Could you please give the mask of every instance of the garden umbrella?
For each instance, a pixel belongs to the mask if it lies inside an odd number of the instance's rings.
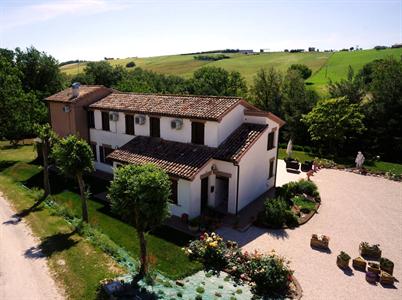
[[[289,139],[289,140],[286,151],[288,157],[291,157],[293,144],[291,139]]]

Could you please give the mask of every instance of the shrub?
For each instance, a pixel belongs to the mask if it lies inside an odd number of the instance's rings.
[[[136,66],[135,62],[131,61],[127,63],[126,66],[127,68],[131,68]]]
[[[276,255],[272,254],[264,256],[256,253],[256,254],[252,256],[248,263],[248,274],[255,285],[253,288],[253,292],[262,296],[266,295],[273,296],[285,295],[288,290],[292,277],[293,272],[290,269],[285,259]]]
[[[273,199],[267,199],[264,204],[265,208],[264,215],[264,223],[265,223],[270,226],[276,228],[281,228],[284,224],[286,221],[287,209],[288,211],[289,207],[286,201],[282,198],[275,198]]]
[[[296,196],[296,195],[300,195],[305,194],[312,197],[317,197],[319,196],[318,189],[315,183],[312,182],[307,180],[302,179],[297,182],[290,182],[282,186],[282,187],[279,191],[279,196],[284,198],[285,199],[290,199]]]
[[[297,217],[292,211],[288,210],[287,210],[285,214],[285,222],[288,227],[293,228],[299,226],[298,218]]]

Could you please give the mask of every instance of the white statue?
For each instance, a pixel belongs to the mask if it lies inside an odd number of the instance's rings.
[[[358,151],[358,153],[355,160],[356,166],[356,168],[361,169],[365,160],[365,158],[361,151]]]

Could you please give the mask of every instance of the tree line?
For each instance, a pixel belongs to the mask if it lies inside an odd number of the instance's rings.
[[[24,51],[18,48],[14,50],[0,49],[0,138],[16,141],[34,134],[32,124],[47,122],[47,112],[43,99],[77,81],[83,84],[99,84],[126,92],[231,96],[243,97],[261,109],[272,112],[285,120],[286,124],[281,131],[281,141],[286,142],[291,138],[295,144],[313,146],[324,155],[351,156],[358,150],[364,151],[369,157],[380,156],[383,160],[401,162],[402,144],[401,120],[402,110],[402,60],[391,57],[367,63],[357,74],[350,67],[346,79],[328,83],[328,95],[320,96],[305,81],[312,73],[310,69],[304,65],[292,65],[283,73],[274,68],[260,69],[255,76],[252,84],[248,87],[243,76],[237,71],[228,71],[222,68],[206,66],[196,70],[191,78],[183,78],[179,76],[160,74],[142,69],[138,67],[127,69],[122,66],[112,66],[106,61],[87,63],[83,73],[73,76],[67,76],[60,73],[58,62],[51,56],[32,47]]]

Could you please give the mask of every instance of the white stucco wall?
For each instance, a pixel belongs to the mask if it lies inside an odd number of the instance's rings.
[[[217,143],[218,145],[222,143],[228,136],[244,122],[244,111],[245,107],[242,105],[238,105],[226,115],[224,116],[219,124],[218,129],[218,136]]]
[[[183,120],[183,124],[182,128],[178,130],[176,129],[172,129],[171,126],[171,121],[172,121],[178,118],[165,117],[161,117],[160,120],[160,130],[161,138],[165,139],[166,140],[174,141],[186,143],[190,143],[191,141],[191,121],[188,119],[181,119]]]

